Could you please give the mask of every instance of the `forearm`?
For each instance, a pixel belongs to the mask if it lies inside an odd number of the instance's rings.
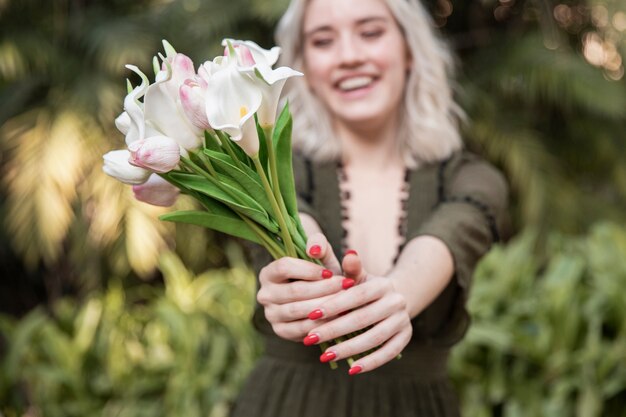
[[[411,318],[416,316],[435,300],[448,284],[454,274],[454,260],[447,246],[438,238],[431,236],[420,236],[411,240],[404,248],[393,271],[389,274],[389,278],[393,279],[396,290],[406,298],[407,308]]]

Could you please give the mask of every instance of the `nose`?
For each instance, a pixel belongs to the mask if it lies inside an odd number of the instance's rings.
[[[352,67],[362,64],[365,58],[365,52],[359,40],[352,34],[343,34],[340,39],[338,55],[339,62],[341,66]]]

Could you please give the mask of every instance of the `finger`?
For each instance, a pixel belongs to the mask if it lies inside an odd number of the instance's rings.
[[[296,342],[301,342],[306,335],[310,332],[312,322],[309,320],[296,320],[298,321],[286,322],[282,322],[272,323],[272,329],[276,335],[284,339]]]
[[[391,338],[382,346],[370,354],[357,360],[352,366],[349,371],[350,375],[372,371],[377,368],[396,358],[402,351],[407,344],[408,344],[412,334],[410,327],[398,333]]]
[[[309,305],[310,309],[303,313],[303,318],[317,306],[324,304],[329,298],[320,299],[323,297],[335,294],[343,289],[344,279],[342,276],[335,276],[331,278],[319,281],[294,281],[289,283],[277,284],[269,284],[259,289],[257,295],[257,299],[261,305],[277,304],[281,305],[305,300],[312,301]]]
[[[378,299],[382,297],[389,290],[388,286],[392,284],[387,279],[379,279],[366,282],[361,285],[350,288],[345,291],[340,292],[311,312],[309,317],[313,320],[325,317],[331,317],[350,310],[355,309]],[[400,302],[405,301],[401,295],[395,293],[390,295],[392,302]]]
[[[341,269],[340,264],[334,253],[330,244],[327,239],[323,234],[318,232],[319,233],[313,233],[309,238],[307,242],[307,252],[312,258],[321,260],[324,265],[335,274],[341,274]]]
[[[332,276],[331,272],[323,267],[308,261],[289,257],[284,257],[270,263],[261,270],[259,277],[262,284],[268,282],[278,283],[296,279],[312,281],[319,280]]]
[[[405,328],[411,326],[407,316],[399,313],[388,317],[362,333],[333,346],[328,349],[335,353],[335,359],[338,360],[364,353],[383,344]],[[317,335],[317,328],[310,330],[307,337],[313,334]],[[323,341],[318,337],[318,342]]]
[[[341,263],[343,274],[347,277],[354,279],[356,284],[366,281],[367,274],[362,265],[361,259],[357,252],[353,250],[347,250]]]
[[[372,325],[383,321],[395,313],[399,311],[396,306],[382,299],[343,315],[335,318],[322,325],[311,330],[311,332],[316,333],[319,337],[320,342],[331,340],[366,328]],[[328,318],[333,316],[325,316]]]

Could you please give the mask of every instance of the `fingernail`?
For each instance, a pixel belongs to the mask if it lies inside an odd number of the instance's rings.
[[[359,365],[353,365],[349,370],[349,375],[351,375],[351,376],[359,373],[362,371],[362,367]]]
[[[327,279],[332,277],[333,276],[333,272],[327,269],[324,269],[322,272],[322,278]]]
[[[344,278],[342,282],[342,288],[344,289],[348,289],[354,285],[355,284],[355,280],[350,278]]]
[[[321,247],[318,245],[313,245],[309,250],[309,254],[312,256],[318,256],[321,252]]]
[[[325,363],[332,360],[336,358],[336,354],[335,353],[331,351],[327,351],[320,356],[320,361],[324,363]]]
[[[314,345],[315,344],[319,341],[319,337],[317,334],[313,333],[314,334],[307,335],[303,340],[303,344],[306,346]]]
[[[345,252],[344,256],[350,255],[351,254],[358,255],[358,253],[354,250],[350,249]]]
[[[321,309],[318,309],[314,310],[308,314],[308,318],[311,320],[316,320],[322,317],[323,315],[323,313]]]

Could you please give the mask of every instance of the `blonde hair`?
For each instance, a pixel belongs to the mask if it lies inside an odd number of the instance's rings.
[[[458,122],[465,116],[454,100],[449,78],[452,74],[453,60],[447,45],[435,35],[430,17],[418,0],[384,0],[403,33],[412,58],[412,63],[404,96],[403,109],[400,120],[398,147],[408,167],[414,167],[423,162],[431,162],[444,159],[463,146],[458,129]],[[341,152],[340,143],[334,136],[331,126],[331,118],[325,106],[309,89],[304,79],[299,78],[290,81],[285,87],[285,98],[289,101],[291,110],[294,115],[294,146],[316,161],[339,159]],[[304,70],[302,24],[308,0],[292,0],[287,10],[279,22],[276,32],[277,44],[282,47],[281,64],[300,70]]]

